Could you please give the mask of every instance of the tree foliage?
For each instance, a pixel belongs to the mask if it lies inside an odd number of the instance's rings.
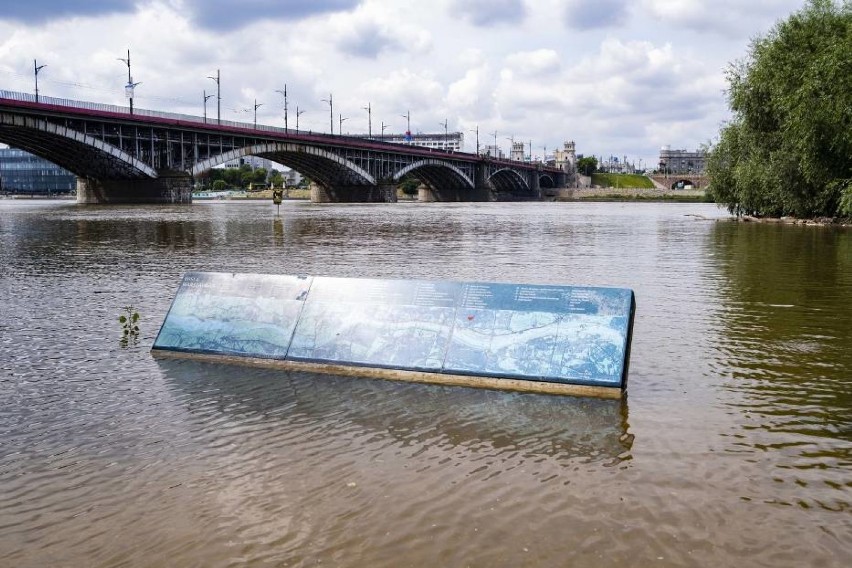
[[[583,175],[589,176],[596,171],[597,167],[597,159],[592,156],[580,158],[577,162],[577,171]]]
[[[730,88],[728,94],[734,117],[721,131],[719,140],[708,155],[707,169],[716,202],[726,204],[732,213],[760,216],[785,216],[808,217],[852,215],[852,3],[848,0],[839,5],[830,0],[810,0],[803,9],[777,24],[766,36],[753,41],[747,58],[731,65],[726,73]]]

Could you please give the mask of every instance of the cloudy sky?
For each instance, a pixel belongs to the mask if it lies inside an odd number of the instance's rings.
[[[724,94],[726,65],[745,54],[750,41],[802,6],[805,0],[4,0],[0,15],[0,90],[33,91],[33,59],[46,66],[39,74],[40,94],[123,105],[127,67],[119,60],[130,48],[137,107],[201,115],[204,90],[215,93],[216,83],[207,77],[221,71],[222,119],[251,121],[255,99],[260,123],[283,126],[283,96],[275,91],[287,87],[292,128],[296,106],[301,110],[300,128],[329,131],[328,95],[333,94],[336,131],[340,112],[345,132],[367,132],[367,104],[372,107],[374,133],[383,121],[394,132],[403,132],[409,110],[412,132],[442,132],[445,119],[450,130],[463,130],[469,151],[474,149],[477,126],[482,144],[497,142],[507,150],[510,137],[531,145],[535,156],[573,139],[580,154],[600,156],[616,155],[653,165],[661,145],[692,149],[716,137],[720,124],[729,116]],[[210,99],[208,114],[215,116],[215,99]]]

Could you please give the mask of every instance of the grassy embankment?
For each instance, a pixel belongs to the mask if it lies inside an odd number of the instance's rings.
[[[647,176],[636,174],[592,173],[592,185],[604,188],[612,187],[613,188],[628,188],[651,189],[655,187],[652,181]]]
[[[650,178],[636,174],[616,174],[594,173],[591,180],[592,188],[572,190],[569,200],[610,201],[666,201],[689,202],[707,202],[712,201],[704,190],[697,189],[689,190],[676,190],[658,189]]]

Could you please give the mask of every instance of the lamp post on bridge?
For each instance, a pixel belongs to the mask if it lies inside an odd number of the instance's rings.
[[[257,103],[256,98],[254,101],[254,128],[256,131],[257,127],[257,109],[261,106],[263,106],[263,103]]]
[[[206,77],[215,81],[217,85],[217,123],[221,125],[221,102],[220,79],[220,71],[221,70],[217,69],[217,74],[215,77],[211,76]]]
[[[509,137],[505,137],[505,139],[510,141],[510,144],[509,159],[512,160],[514,145],[514,138],[515,137],[511,136]]]
[[[300,110],[297,104],[296,111],[296,132],[298,135],[299,131],[299,116],[305,112],[304,110]]]
[[[497,138],[498,132],[495,130],[493,133],[494,145],[494,149],[495,153],[498,153],[497,142]],[[496,155],[495,158],[497,157]]]
[[[477,125],[475,130],[469,130],[469,132],[475,132],[476,136],[476,153],[478,156],[480,152],[479,135],[479,130],[478,125]]]
[[[382,120],[381,127],[381,141],[384,141],[384,133],[385,129],[389,128],[391,126],[387,124],[385,124]]]
[[[284,113],[285,129],[285,133],[288,129],[288,108],[287,87],[286,83],[283,90],[276,90],[276,92],[281,93],[284,98]]]
[[[38,74],[40,70],[46,67],[46,63],[40,66],[37,64],[37,60],[34,59],[34,66],[35,88],[35,102],[39,102],[38,78]]]
[[[207,121],[207,101],[215,95],[212,94],[208,95],[204,89],[203,94],[203,110],[204,122],[206,125]]]
[[[131,72],[131,65],[130,52],[128,48],[127,53],[127,58],[117,58],[117,60],[125,62],[127,66],[128,72],[128,81],[125,90],[126,95],[129,100],[129,104],[130,114],[133,114],[133,108],[134,90],[137,85],[142,83],[140,82],[134,83],[132,79]]]
[[[339,117],[339,128],[338,135],[342,136],[342,125],[343,121],[348,120],[348,117],[342,117],[342,114],[340,114]]]
[[[326,102],[329,104],[330,110],[330,132],[333,136],[333,98],[331,92],[328,99],[322,99],[322,102]]]
[[[406,136],[407,140],[407,142],[411,142],[411,138],[410,117],[410,110],[408,110],[405,115],[401,115],[401,117],[406,118],[407,123],[407,128],[405,136]]]
[[[368,102],[368,106],[367,107],[363,107],[362,106],[363,110],[367,110],[368,114],[368,138],[372,138],[371,123],[371,103]]]
[[[445,143],[444,150],[447,151],[449,150],[448,128],[448,118],[447,120],[446,117],[444,122],[439,124],[444,126],[445,133],[445,137],[444,141]]]

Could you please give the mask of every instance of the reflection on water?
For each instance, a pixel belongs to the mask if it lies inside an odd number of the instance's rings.
[[[850,483],[847,467],[852,461],[852,296],[852,242],[849,231],[830,228],[797,228],[728,223],[718,225],[713,232],[711,245],[720,268],[720,287],[723,299],[719,316],[723,326],[718,345],[717,372],[728,379],[722,385],[731,394],[726,403],[736,411],[737,427],[729,435],[727,451],[743,454],[776,483],[771,492],[759,487],[744,487],[745,498],[759,498],[804,508],[818,507],[834,511],[849,511],[852,507],[848,494]]]
[[[852,463],[852,232],[842,229],[739,224],[718,220],[724,213],[707,204],[554,203],[315,205],[285,201],[278,217],[271,203],[215,203],[176,207],[77,206],[66,202],[0,202],[0,565],[21,566],[398,566],[730,566],[846,566],[852,556],[850,502]],[[191,270],[598,285],[634,288],[637,303],[627,403],[344,378],[152,358],[149,349],[183,274]],[[118,317],[130,303],[142,313],[139,345],[121,349]]]
[[[523,452],[530,455],[550,456],[558,460],[605,461],[612,465],[629,459],[633,438],[627,434],[627,401],[545,396],[526,396],[515,393],[495,393],[482,390],[337,377],[303,373],[241,369],[186,360],[157,360],[164,375],[193,408],[204,407],[215,408],[224,413],[233,412],[241,418],[267,414],[283,407],[298,411],[300,417],[311,417],[315,425],[330,420],[329,427],[344,422],[356,427],[367,437],[388,439],[388,443],[407,445],[432,439],[448,453],[458,446],[490,446],[497,454]],[[375,400],[373,405],[352,404],[362,400]],[[425,419],[440,415],[439,421]]]

